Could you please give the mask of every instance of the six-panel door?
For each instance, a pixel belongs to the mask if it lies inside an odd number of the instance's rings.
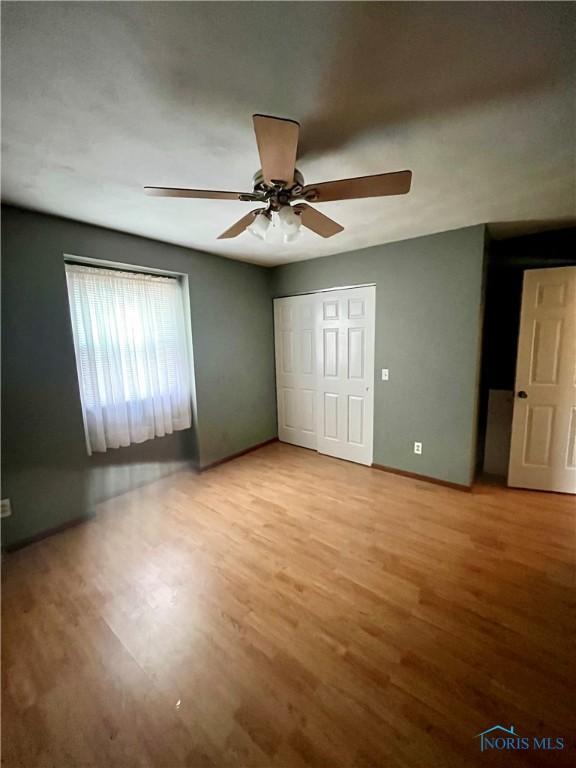
[[[316,323],[318,386],[318,450],[323,453],[368,465],[372,463],[374,358],[374,329],[375,287],[366,287],[318,294],[316,309]]]
[[[316,374],[315,295],[306,295],[274,300],[278,430],[280,440],[309,448],[316,448],[317,417],[316,402]]]
[[[515,398],[508,482],[510,486],[572,493],[576,493],[576,267],[531,270],[525,271],[517,364]]]
[[[370,465],[372,461],[375,287],[324,292],[280,299],[274,301],[279,439],[337,457]]]

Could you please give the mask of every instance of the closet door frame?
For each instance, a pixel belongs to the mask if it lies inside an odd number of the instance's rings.
[[[287,296],[274,299],[274,321],[278,430],[279,440],[340,458],[368,465],[372,464],[373,454],[375,306],[375,284],[365,284],[356,286],[346,286]],[[338,344],[341,357],[340,373],[342,377],[348,369],[348,348],[351,338],[358,338],[358,334],[350,334],[354,329],[354,313],[349,317],[350,299],[355,291],[366,299],[366,317],[357,317],[359,323],[363,321],[365,337],[365,380],[362,387],[364,422],[364,447],[347,442],[343,437],[345,433],[340,429],[340,440],[334,441],[319,438],[323,423],[321,396],[322,369],[324,355],[322,347],[323,305],[331,299],[339,302],[342,325]],[[340,394],[347,399],[345,413],[342,398],[338,406],[341,423],[349,424],[349,404],[358,406],[360,392],[346,390],[346,382]],[[309,366],[312,358],[314,366]],[[359,305],[355,303],[356,313]]]

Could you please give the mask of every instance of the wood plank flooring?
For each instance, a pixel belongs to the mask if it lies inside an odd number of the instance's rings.
[[[361,768],[575,765],[574,679],[575,498],[481,485],[470,494],[369,469],[282,444],[273,444],[200,475],[182,472],[102,505],[95,519],[3,558],[3,764],[11,768],[226,768],[239,766]],[[514,726],[521,736],[562,736],[568,744],[564,752],[481,752],[476,734],[498,723]]]

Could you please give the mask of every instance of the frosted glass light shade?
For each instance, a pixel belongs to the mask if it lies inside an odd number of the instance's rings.
[[[254,236],[262,240],[266,240],[266,235],[271,223],[270,219],[265,213],[259,213],[254,218],[251,224],[247,227],[247,231]]]
[[[301,225],[301,221],[300,214],[299,216],[289,204],[280,208],[278,212],[278,219],[280,228],[284,236],[284,242],[290,242],[294,240],[298,237]]]

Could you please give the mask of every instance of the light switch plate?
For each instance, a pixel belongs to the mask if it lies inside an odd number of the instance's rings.
[[[385,368],[383,368],[381,372],[382,381],[388,381],[389,379],[389,369]]]
[[[414,442],[414,453],[420,455],[422,454],[422,442]]]
[[[9,498],[1,500],[0,512],[0,516],[3,518],[11,516],[12,512],[10,500]]]

